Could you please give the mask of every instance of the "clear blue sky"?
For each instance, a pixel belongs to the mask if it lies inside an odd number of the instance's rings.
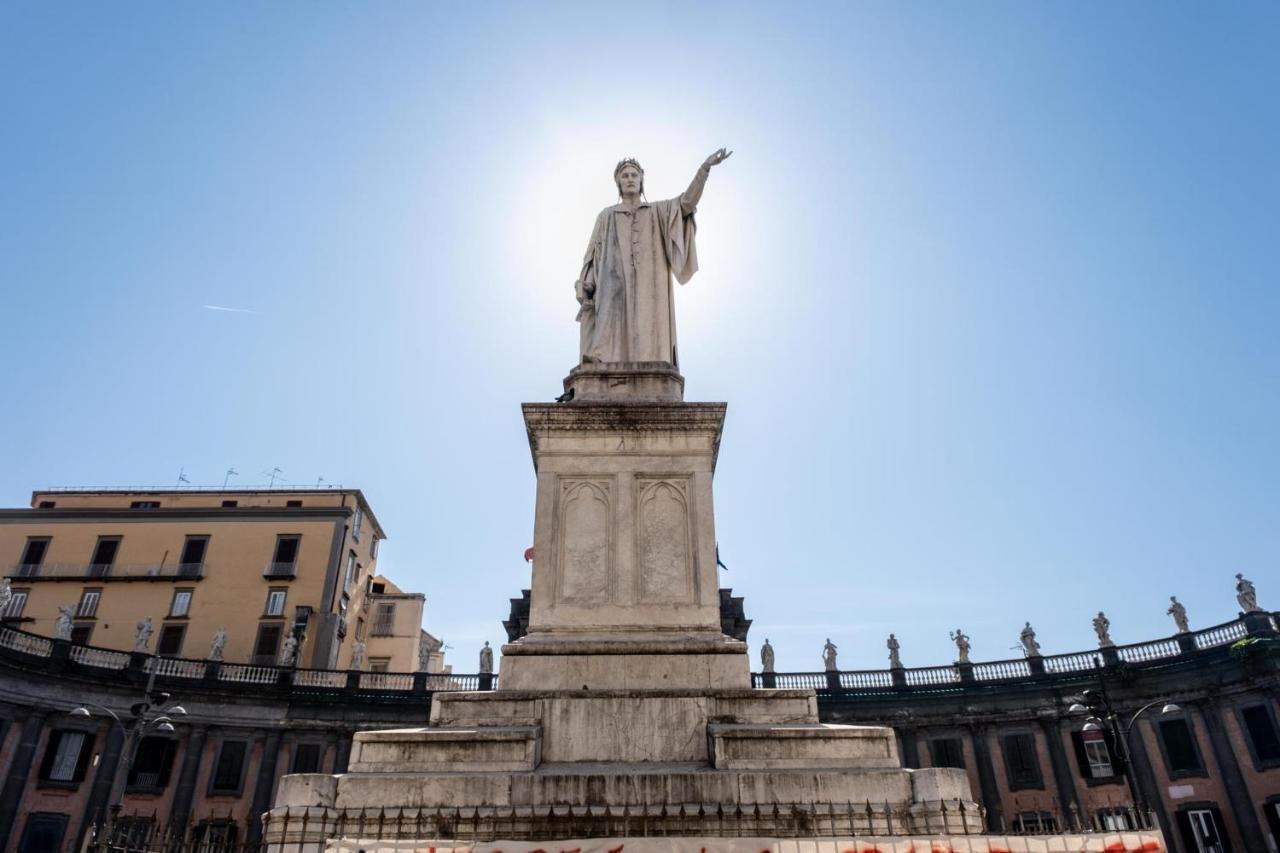
[[[1233,573],[1250,574],[1265,606],[1280,607],[1280,280],[1280,110],[1280,4],[1267,3],[677,4],[31,3],[0,6],[0,307],[5,417],[0,418],[0,505],[23,506],[44,485],[172,485],[183,467],[194,483],[218,485],[230,465],[247,485],[276,465],[290,482],[361,486],[388,531],[383,571],[428,596],[427,628],[451,643],[454,666],[471,671],[482,640],[500,641],[508,599],[526,585],[535,486],[518,403],[552,398],[577,355],[572,284],[596,211],[612,201],[611,167],[624,154],[641,159],[652,199],[678,194],[704,155],[724,144],[737,153],[713,174],[698,216],[702,270],[676,297],[688,399],[730,403],[715,492],[725,583],[746,597],[753,649],[771,637],[782,669],[818,669],[824,637],[838,643],[844,667],[882,665],[886,633],[897,631],[908,666],[950,661],[949,629],[963,627],[979,660],[1010,656],[1023,620],[1032,620],[1047,653],[1091,645],[1090,615],[1105,608],[1120,643],[1171,633],[1166,597],[1179,594],[1197,627],[1234,618]]]

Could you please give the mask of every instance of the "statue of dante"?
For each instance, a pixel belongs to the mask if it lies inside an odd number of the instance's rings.
[[[644,199],[644,171],[635,159],[624,159],[615,167],[614,178],[621,201],[603,210],[597,217],[575,288],[579,309],[581,362],[664,362],[678,366],[671,276],[684,285],[697,270],[694,214],[711,168],[727,159],[732,153],[721,148],[705,159],[686,191],[678,198],[653,202]]]

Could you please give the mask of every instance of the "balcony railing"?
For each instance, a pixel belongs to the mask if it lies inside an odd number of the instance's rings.
[[[263,575],[270,578],[292,578],[296,577],[297,569],[297,562],[268,562],[264,568]]]
[[[9,568],[7,576],[12,579],[21,579],[25,582],[45,580],[54,581],[75,581],[90,580],[113,581],[151,581],[181,579],[186,580],[202,579],[208,568],[207,564],[99,564],[43,563],[38,565],[16,564]]]
[[[316,698],[356,697],[372,691],[387,701],[413,701],[434,693],[497,690],[497,674],[371,672],[283,667],[268,659],[237,663],[150,656],[54,640],[0,624],[0,659],[7,659],[26,669],[72,672],[145,683],[153,666],[158,679],[179,684],[197,683],[258,690],[286,691]],[[1187,664],[1207,656],[1220,663],[1228,645],[1249,636],[1277,636],[1276,614],[1256,613],[1241,619],[1170,639],[1044,657],[896,669],[799,673],[753,673],[752,682],[756,688],[799,688],[816,690],[820,696],[882,696],[888,693],[948,693],[994,686],[1051,685],[1066,680],[1078,682],[1093,672],[1096,660],[1140,670]]]

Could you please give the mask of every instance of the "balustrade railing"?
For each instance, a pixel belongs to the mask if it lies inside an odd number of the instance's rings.
[[[1117,653],[1121,660],[1132,663],[1138,663],[1163,659],[1177,656],[1183,652],[1175,639],[1160,640],[1117,647]]]
[[[218,679],[222,681],[258,684],[275,684],[279,679],[279,669],[275,667],[234,664],[223,663],[219,668]]]
[[[7,648],[30,655],[42,657],[49,657],[52,649],[52,643],[50,639],[5,627],[0,629],[0,647]]]
[[[371,672],[361,672],[359,679],[359,688],[367,690],[380,690],[411,691],[413,687],[413,675],[401,673]]]
[[[347,683],[347,672],[334,670],[319,670],[299,669],[294,671],[293,680],[294,685],[307,688],[338,689],[344,688]]]
[[[906,684],[910,686],[930,686],[960,683],[960,671],[954,666],[910,668],[903,670]]]
[[[156,675],[176,678],[199,679],[204,677],[207,665],[202,661],[165,657],[148,657],[144,663],[142,671],[150,673],[154,667]]]
[[[83,665],[98,668],[116,670],[121,670],[128,666],[130,659],[130,655],[126,653],[108,650],[95,647],[72,645],[70,652],[70,656],[72,660]]]
[[[977,663],[973,665],[973,674],[975,679],[979,681],[990,681],[1024,679],[1030,678],[1032,674],[1029,663],[1026,659]]]
[[[24,581],[92,579],[96,581],[164,579],[201,579],[207,572],[208,566],[204,564],[115,564],[43,563],[39,564],[17,564],[10,566],[7,572],[8,577]]]
[[[1054,674],[1065,674],[1091,671],[1094,667],[1093,660],[1100,653],[1095,651],[1061,654],[1043,657],[1043,662],[1047,673]]]
[[[1201,630],[1193,634],[1198,649],[1207,649],[1232,643],[1247,636],[1247,630],[1242,620]]]
[[[892,672],[884,670],[876,671],[848,671],[839,673],[839,684],[842,689],[851,690],[867,690],[889,688],[893,686]]]

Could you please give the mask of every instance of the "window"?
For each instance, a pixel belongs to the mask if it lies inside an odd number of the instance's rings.
[[[1097,811],[1097,827],[1104,831],[1131,831],[1135,828],[1128,812],[1121,808],[1108,808]]]
[[[234,508],[238,506],[238,500],[224,500],[220,503],[222,508]]]
[[[163,790],[167,786],[177,748],[177,740],[159,736],[146,736],[139,742],[135,759],[129,770],[126,786],[131,789],[143,789],[151,791]]]
[[[210,794],[223,793],[239,794],[240,790],[248,744],[243,741],[225,740],[221,742],[217,760],[214,767],[210,785]]]
[[[393,635],[395,616],[395,603],[379,603],[377,606],[373,628],[373,636],[389,636]]]
[[[356,555],[354,551],[350,551],[348,557],[344,577],[343,590],[349,590],[356,576]]]
[[[384,594],[386,585],[384,582],[374,582],[371,576],[370,581],[370,591],[375,594]]]
[[[356,623],[355,638],[358,641],[365,641],[365,620],[361,617],[357,617]]]
[[[101,590],[95,589],[83,589],[76,613],[77,618],[95,618],[101,595]]]
[[[46,554],[50,539],[49,537],[29,537],[26,542],[22,558],[18,567],[17,575],[26,577],[35,576]]]
[[[192,831],[192,849],[200,850],[204,853],[231,853],[237,849],[238,831],[237,825],[232,821],[224,819],[208,819],[197,824]]]
[[[390,658],[369,658],[369,671],[375,673],[385,673],[389,672],[390,662]]]
[[[370,549],[370,560],[376,559],[378,550],[379,538],[375,535],[371,538]]]
[[[169,614],[170,617],[188,617],[193,593],[192,589],[176,589],[174,593]]]
[[[73,624],[70,642],[77,645],[88,645],[93,629],[93,623]]]
[[[1081,775],[1088,779],[1114,779],[1116,774],[1111,757],[1107,734],[1102,731],[1091,730],[1072,732],[1071,737]]]
[[[255,642],[252,663],[259,665],[270,665],[276,663],[276,659],[283,629],[283,625],[279,623],[263,623],[259,627],[257,637]]]
[[[1215,808],[1195,808],[1179,812],[1179,827],[1183,835],[1186,849],[1191,853],[1225,853],[1226,847],[1218,826],[1220,816]]]
[[[965,766],[961,741],[957,738],[936,738],[928,741],[931,765],[935,767],[952,768],[964,768]]]
[[[321,767],[322,745],[317,743],[298,743],[295,748],[290,773],[314,773],[319,772]]]
[[[40,771],[40,779],[48,782],[77,783],[83,780],[92,750],[93,736],[83,731],[67,730],[54,730],[50,734]]]
[[[1025,811],[1018,814],[1013,821],[1014,831],[1021,834],[1044,835],[1055,835],[1058,831],[1056,819],[1049,811]]]
[[[130,507],[132,509],[154,509],[159,507],[160,505],[158,501],[144,500],[136,501],[131,502]]]
[[[1277,732],[1276,721],[1269,707],[1265,705],[1257,705],[1241,709],[1240,715],[1247,733],[1250,747],[1256,763],[1265,764],[1280,762],[1280,736]]]
[[[1196,747],[1190,726],[1186,719],[1160,720],[1157,724],[1162,748],[1170,776],[1203,773],[1204,769]]]
[[[363,517],[361,509],[357,507],[354,514],[352,529],[352,537],[354,541],[358,542],[360,537]]]
[[[278,535],[273,557],[273,561],[269,569],[269,574],[293,576],[296,571],[296,566],[298,555],[300,539],[300,535]]]
[[[0,614],[0,618],[15,619],[21,618],[23,613],[28,596],[29,590],[12,590],[12,597],[6,609]]]
[[[56,507],[56,502],[49,500],[43,500],[38,503],[38,509],[51,509]]]
[[[22,837],[18,847],[18,853],[45,853],[62,849],[64,836],[68,825],[68,816],[64,814],[35,812],[27,817]]]
[[[1029,788],[1042,788],[1042,783],[1034,735],[1028,733],[1007,735],[1001,738],[1009,789],[1013,791]]]
[[[179,657],[186,629],[186,624],[163,624],[161,628],[156,649],[158,655],[169,657]]]
[[[287,590],[283,589],[270,589],[267,597],[264,614],[268,616],[282,616],[284,613],[287,594]]]
[[[179,574],[199,574],[204,562],[209,536],[205,535],[194,535],[186,537],[183,548],[179,568]]]
[[[300,508],[304,505],[302,500],[293,499],[295,500],[286,500],[286,508]]]
[[[99,537],[91,559],[88,574],[93,577],[107,575],[116,558],[121,538],[117,536],[110,537]]]
[[[133,815],[123,815],[112,821],[108,849],[141,850],[147,850],[155,829],[155,824],[152,817]]]

